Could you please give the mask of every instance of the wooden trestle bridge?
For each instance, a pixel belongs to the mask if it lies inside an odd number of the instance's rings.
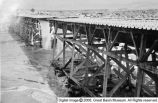
[[[139,97],[145,96],[158,97],[158,20],[137,20],[105,19],[81,18],[52,19],[50,18],[43,18],[50,22],[50,30],[53,30],[52,35],[54,35],[53,60],[62,60],[62,66],[60,69],[67,77],[76,84],[77,88],[81,88],[88,95],[93,97],[100,96],[107,97],[118,96],[123,90],[125,93],[130,92],[130,95],[122,95],[125,96],[133,96]],[[38,19],[43,19],[36,17],[37,18],[29,17],[19,17],[24,19],[20,23],[22,30],[22,34],[24,34],[30,42],[32,45],[35,38],[32,38],[37,35],[41,35],[39,27]],[[63,43],[61,52],[56,53],[56,39],[62,41]],[[63,32],[58,32],[59,28]]]

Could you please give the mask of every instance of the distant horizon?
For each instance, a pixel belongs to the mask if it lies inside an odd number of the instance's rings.
[[[96,9],[108,9],[112,10],[121,9],[131,9],[129,10],[138,9],[158,9],[158,0],[0,0],[0,7],[1,9],[6,8],[14,7],[15,8],[25,9],[29,9],[33,8],[39,10],[79,10]]]
[[[64,10],[60,9],[56,10],[58,9],[54,10],[48,9],[41,9],[29,8],[23,9],[25,8],[19,8],[17,9],[25,10],[29,10],[33,9],[37,10],[41,10],[54,11],[72,11],[85,10],[158,10],[158,8],[147,8],[139,9],[125,8],[111,9],[105,9],[107,8],[103,9],[98,9],[100,8],[94,9],[70,9],[72,10],[68,9],[62,9]]]
[[[158,0],[0,0],[0,15],[10,15],[15,13],[17,9],[27,9],[29,10],[33,8],[36,10],[40,10],[55,11],[65,11],[70,10],[68,11],[75,10],[145,10],[154,9],[158,9]]]

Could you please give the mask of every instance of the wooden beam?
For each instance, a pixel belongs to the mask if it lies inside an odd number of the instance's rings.
[[[103,70],[105,66],[105,63],[103,64],[99,67],[98,68],[98,69],[94,75],[93,74],[94,78],[96,76],[103,75],[102,69]]]
[[[75,46],[75,48],[79,53],[83,53],[87,51],[82,47],[81,48],[79,44],[80,49]],[[71,42],[67,42],[69,45],[73,47],[73,44]]]
[[[110,69],[109,66],[108,61],[109,63],[109,57],[107,57],[105,64],[104,71],[104,73],[103,77],[104,75],[103,84],[103,97],[107,97],[107,86],[108,84],[107,85],[109,74],[108,70],[109,71],[108,69]]]
[[[88,84],[88,72],[89,68],[88,70],[88,64],[87,66],[90,54],[90,49],[87,50],[86,58],[85,61],[86,59],[85,64],[86,64],[85,69],[86,73],[85,74],[85,78],[84,76],[85,81],[86,81],[84,85],[87,86]]]
[[[75,68],[74,73],[76,73],[81,67],[82,69],[82,67],[86,61],[86,59]]]
[[[112,70],[116,73],[114,74],[116,74],[121,78],[123,79],[125,77],[120,73],[121,72],[115,69]]]
[[[105,43],[105,44],[108,44],[108,38],[105,32],[105,29],[102,29],[104,35]],[[108,45],[104,45],[106,46]],[[106,47],[106,48],[107,48],[108,47]]]
[[[75,43],[71,44],[73,45],[72,48],[72,59],[71,66],[70,77],[71,75],[71,78],[74,73],[74,61],[75,57],[74,59],[75,49]],[[77,34],[76,31],[77,33],[75,25],[74,28],[72,27],[74,35],[73,33],[73,39],[74,41]]]
[[[115,43],[120,32],[118,31],[115,36],[114,41],[113,39],[112,44],[111,43],[109,49],[110,51],[113,47]]]
[[[66,41],[63,41],[63,65],[65,65],[65,56],[66,46],[65,48],[66,44]],[[65,38],[67,33],[67,25],[65,23],[63,26],[63,38]]]
[[[93,44],[90,46],[97,47],[105,47],[107,45],[105,44]]]
[[[107,38],[108,42],[108,46],[112,45],[111,44],[112,35],[111,32],[111,28],[109,26],[108,31],[108,40]],[[108,47],[109,49],[111,48],[109,47]]]
[[[127,43],[126,42],[124,46],[125,52],[125,58],[128,59],[129,58],[128,55],[127,51],[128,47]],[[126,67],[129,71],[130,67],[129,69],[130,65],[127,61],[126,63]],[[128,80],[128,82],[132,83],[131,82],[131,77],[129,75]],[[132,72],[132,76],[135,81],[136,78],[133,74]]]
[[[87,37],[88,41],[88,45],[91,45],[92,43],[92,39],[93,37],[90,30],[90,25],[86,26],[85,25],[85,30]],[[85,78],[84,76],[85,84],[83,85],[87,86],[88,84],[88,68],[86,66],[85,71]],[[91,50],[88,48],[86,49],[88,49],[86,54],[86,58],[85,65],[88,66],[87,64],[89,59]]]
[[[104,62],[105,61],[104,57],[100,55],[97,51],[93,50],[92,50],[95,54],[97,56]]]
[[[103,97],[107,97],[107,84],[109,76],[109,70],[110,72],[109,68],[110,69],[108,62],[110,62],[110,60],[109,56],[107,56],[105,62],[104,72],[103,75],[104,73],[103,78]],[[108,33],[108,40],[107,38],[108,42],[107,40],[107,46],[106,50],[109,51],[109,47],[110,49],[112,35],[111,34],[111,28],[107,29],[109,30]]]
[[[136,88],[136,97],[140,97],[140,95],[142,88],[143,83],[144,73],[141,69],[138,69],[137,75]],[[141,37],[140,50],[139,56],[138,60],[141,61],[142,61],[141,58],[142,60],[144,53],[145,55],[146,50],[145,52],[146,40],[144,33],[143,35],[142,33]],[[143,59],[143,61],[144,61],[144,60]],[[139,66],[139,68],[140,68],[140,67]]]
[[[130,36],[131,36],[135,49],[136,53],[137,60],[138,58],[138,54],[139,56],[138,52],[138,48],[135,41],[134,36],[132,32],[130,32]]]
[[[154,67],[155,67],[155,70],[157,65],[158,67],[158,61],[147,61],[142,63],[146,65],[150,65]]]
[[[130,74],[126,74],[124,77],[121,73],[114,71],[119,74],[122,79],[120,81],[110,92],[109,95],[110,97],[113,96],[113,95],[119,88],[127,79],[127,78],[129,75]],[[130,72],[133,72],[134,71],[134,67],[133,66],[130,70]]]
[[[61,68],[62,70],[66,68],[69,64],[71,62],[72,58],[70,58],[66,64],[65,63],[64,67]]]
[[[54,41],[53,46],[54,44],[53,49],[53,60],[55,60],[56,50],[56,43],[57,45],[56,39],[57,41],[56,35],[57,37],[58,24],[56,22],[54,26],[55,28],[53,33],[52,31],[53,34],[51,35],[54,35]]]
[[[116,64],[124,70],[127,74],[131,75],[133,79],[137,79],[136,78],[130,70],[121,63],[121,62],[114,58],[111,58]]]
[[[128,59],[127,47],[127,43],[126,42],[124,47],[125,51],[125,58]],[[129,63],[127,61],[126,64],[127,69],[129,69]]]
[[[114,50],[110,52],[116,55],[121,54],[125,54],[126,51],[128,54],[136,54],[135,50],[125,50],[127,51],[123,50]]]

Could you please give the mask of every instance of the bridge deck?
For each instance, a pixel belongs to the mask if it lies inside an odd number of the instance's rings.
[[[106,19],[90,18],[70,18],[66,19],[55,19],[55,20],[64,22],[75,23],[91,24],[92,25],[101,25],[108,26],[119,27],[128,28],[137,29],[152,30],[158,30],[158,19],[149,19],[143,20],[129,19],[125,20],[121,19]]]

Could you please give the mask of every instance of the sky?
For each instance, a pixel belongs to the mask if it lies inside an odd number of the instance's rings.
[[[7,8],[8,9],[15,9],[19,8],[24,9],[30,9],[32,8],[37,9],[54,10],[68,10],[85,9],[120,9],[124,8],[131,9],[158,9],[158,0],[0,0],[0,9],[2,9],[2,10]]]

